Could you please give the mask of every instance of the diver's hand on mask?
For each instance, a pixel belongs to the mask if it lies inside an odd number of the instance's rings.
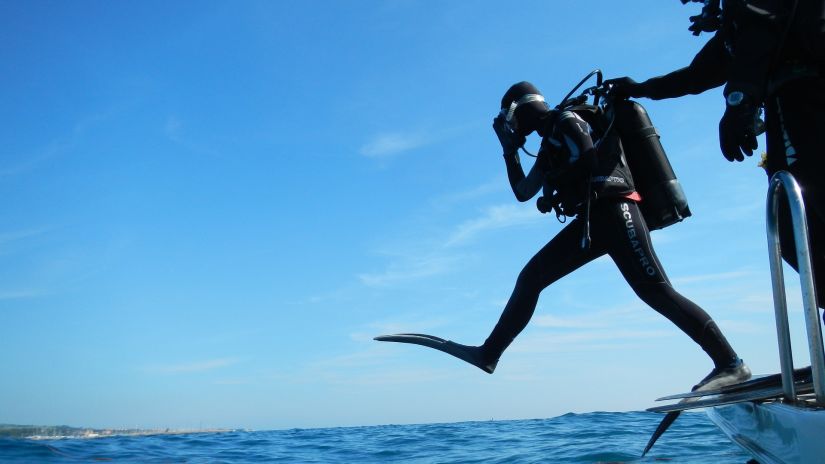
[[[503,150],[504,155],[514,155],[520,147],[524,145],[526,138],[515,133],[509,129],[503,116],[500,115],[493,119],[493,128],[498,138]]]
[[[721,26],[721,22],[720,18],[714,16],[712,17],[704,15],[698,15],[689,17],[691,24],[688,29],[694,36],[698,36],[703,32],[716,32]]]
[[[744,155],[751,156],[758,145],[756,137],[758,130],[758,108],[747,100],[741,92],[732,92],[729,96],[726,110],[719,124],[719,133],[720,147],[723,154],[728,161],[744,161]]]
[[[703,32],[714,32],[720,29],[722,22],[722,13],[719,0],[709,0],[700,2],[704,4],[702,9],[701,14],[689,17],[691,25],[688,29],[694,36],[698,36]]]
[[[623,99],[631,97],[634,98],[645,97],[643,85],[638,83],[630,77],[621,77],[618,78],[606,80],[603,85],[609,87],[608,95],[615,97],[613,98]]]

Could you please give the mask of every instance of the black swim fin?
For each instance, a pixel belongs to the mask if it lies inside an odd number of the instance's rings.
[[[672,424],[679,416],[681,414],[681,410],[667,413],[658,426],[649,440],[641,456],[644,457],[646,453],[650,450],[658,439]]]
[[[738,403],[775,400],[784,396],[784,391],[782,386],[773,386],[755,390],[742,391],[734,393],[715,395],[708,398],[698,399],[697,401],[686,403],[679,403],[646,409],[650,412],[671,412],[692,409],[714,407]],[[808,394],[814,392],[813,383],[798,383],[795,385],[796,393],[800,395]]]
[[[491,362],[486,361],[483,356],[480,347],[464,345],[460,344],[434,336],[423,334],[396,334],[394,335],[384,335],[373,338],[377,341],[382,341],[414,344],[432,348],[444,352],[475,366],[492,375],[497,365],[498,359]]]
[[[774,386],[781,386],[783,381],[780,373],[754,378],[743,382],[734,384],[711,390],[706,390],[694,391],[667,396],[656,399],[656,401],[662,401],[686,398],[736,393],[761,389]],[[812,382],[811,366],[801,368],[795,369],[793,372],[794,379],[796,384],[803,384]]]
[[[650,450],[657,440],[672,424],[683,410],[718,406],[737,403],[767,400],[784,396],[784,391],[781,384],[773,385],[763,383],[749,384],[750,388],[729,389],[733,392],[726,392],[722,390],[712,390],[698,393],[711,397],[703,399],[699,396],[693,396],[682,399],[678,404],[650,408],[646,411],[653,412],[668,412],[665,416],[651,437],[643,452],[642,457]],[[802,394],[813,392],[813,386],[812,381],[798,378],[795,384],[797,393]],[[804,376],[805,370],[798,370],[794,372],[801,372]],[[772,375],[769,380],[774,380]],[[753,388],[755,384],[758,388]]]
[[[751,376],[750,371],[741,359],[738,359],[732,366],[723,368],[714,368],[709,375],[693,388],[693,392],[706,392],[711,391],[718,387],[721,388],[745,381]],[[677,410],[672,410],[666,414],[654,432],[642,453],[642,458],[650,450],[657,440],[672,424],[679,416],[682,409],[689,409],[688,407],[684,407],[686,403],[693,403],[699,401],[700,396],[691,396],[681,400],[677,405],[683,405]]]

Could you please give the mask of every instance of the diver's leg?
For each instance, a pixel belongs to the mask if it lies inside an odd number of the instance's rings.
[[[519,275],[512,293],[497,324],[481,347],[484,358],[489,361],[497,360],[504,351],[527,325],[535,310],[541,290],[590,261],[604,254],[603,246],[595,237],[588,251],[581,248],[583,221],[577,218],[562,230],[527,263]]]
[[[671,321],[699,345],[709,356],[717,368],[726,368],[739,362],[739,358],[710,316],[700,307],[673,289],[653,249],[648,229],[636,202],[622,200],[614,203],[603,215],[610,220],[605,228],[612,228],[612,240],[608,246],[607,251],[618,267],[623,276],[635,292],[644,302]]]

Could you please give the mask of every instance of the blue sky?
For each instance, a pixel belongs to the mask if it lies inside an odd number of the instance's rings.
[[[480,344],[495,323],[523,264],[562,226],[512,197],[491,122],[503,92],[515,81],[530,80],[555,102],[594,67],[611,76],[651,77],[686,65],[706,39],[692,37],[685,27],[697,8],[657,0],[500,3],[423,0],[194,2],[0,1],[0,197],[0,373],[0,423],[63,424],[99,427],[241,427],[258,429],[549,417],[569,412],[643,410],[658,396],[687,390],[712,367],[705,354],[684,335],[634,296],[609,259],[599,259],[544,292],[532,323],[504,355],[494,376],[425,348],[373,342],[375,334],[423,331],[468,344]],[[733,166],[720,156],[715,131],[723,106],[720,90],[679,100],[645,102],[687,194],[695,217],[653,235],[657,251],[676,288],[708,310],[756,373],[778,372],[763,219],[765,179],[754,158]],[[807,360],[803,345],[794,346],[799,365]],[[791,327],[801,336],[802,319],[794,313]]]

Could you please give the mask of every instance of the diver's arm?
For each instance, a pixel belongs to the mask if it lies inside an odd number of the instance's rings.
[[[683,96],[689,94],[698,94],[710,89],[723,85],[727,79],[727,72],[730,58],[721,35],[717,33],[703,47],[688,66],[659,77],[652,78],[639,84],[638,95],[656,100]]]
[[[542,188],[544,173],[539,162],[535,162],[527,176],[525,176],[518,153],[515,152],[511,154],[505,154],[504,157],[509,181],[514,194],[518,201],[524,202],[532,198]]]
[[[576,114],[570,111],[564,111],[558,117],[558,121],[556,124],[556,130],[549,141],[556,146],[566,146],[567,150],[563,151],[569,156],[566,161],[568,169],[586,169],[593,166],[596,162],[596,150],[591,135],[591,129],[589,124]]]
[[[752,8],[739,2],[733,4],[736,27],[735,41],[733,48],[735,52],[732,58],[727,85],[724,92],[726,96],[735,91],[741,92],[750,98],[752,102],[759,102],[763,100],[769,74],[775,57],[782,41],[783,29],[788,20],[780,14],[782,10],[779,0],[762,1],[759,8]]]

